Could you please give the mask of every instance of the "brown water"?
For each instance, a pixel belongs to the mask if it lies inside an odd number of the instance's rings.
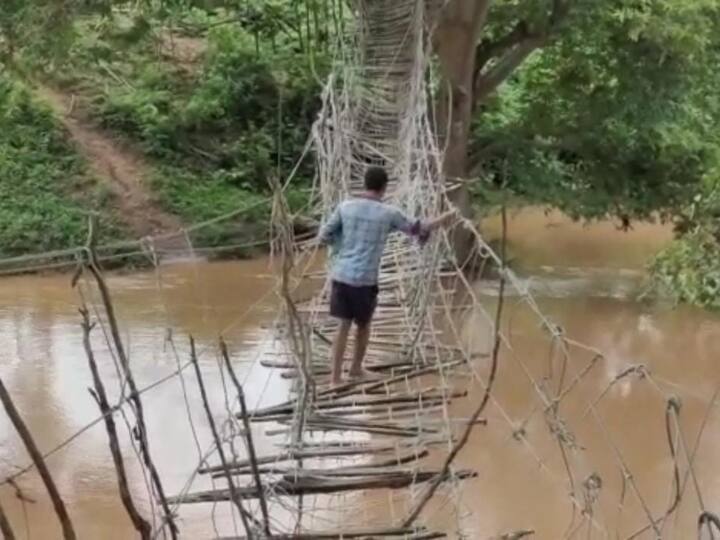
[[[523,282],[535,292],[540,308],[572,338],[603,350],[605,356],[563,401],[559,411],[582,449],[569,452],[578,500],[583,501],[582,481],[594,471],[603,479],[600,503],[593,508],[598,527],[591,530],[592,538],[624,537],[646,522],[641,505],[628,484],[622,514],[618,515],[621,479],[615,447],[631,472],[645,503],[659,516],[672,494],[672,469],[664,422],[665,401],[670,393],[682,398],[681,427],[691,447],[720,378],[716,361],[720,346],[720,320],[699,310],[644,305],[633,300],[642,283],[642,262],[669,239],[669,232],[660,226],[645,226],[625,235],[608,223],[586,228],[531,209],[513,217],[509,247],[520,264]],[[527,375],[540,380],[550,372],[555,385],[562,366],[559,357],[549,366],[550,348],[532,312],[512,297],[508,299],[504,329],[511,338],[513,353],[504,351],[495,389],[496,402],[486,411],[487,427],[478,427],[461,457],[461,465],[476,469],[480,477],[464,485],[460,516],[441,509],[430,520],[451,532],[462,529],[467,537],[482,539],[512,530],[534,529],[538,539],[562,539],[572,521],[568,477],[556,442],[549,435],[542,413],[531,414],[540,401]],[[198,341],[202,367],[217,418],[226,413],[214,344],[221,331],[229,341],[239,376],[245,383],[250,405],[279,401],[287,395],[290,384],[254,362],[263,349],[275,306],[266,261],[183,264],[163,267],[161,283],[153,272],[111,278],[111,286],[140,387],[173,373],[178,363],[166,335],[171,327],[181,362],[187,359],[186,335],[192,333]],[[87,391],[90,380],[81,341],[77,293],[70,289],[67,276],[11,278],[0,281],[0,335],[3,339],[0,374],[43,451],[50,449],[97,416],[97,407]],[[135,537],[119,501],[103,425],[98,424],[47,460],[82,538],[115,539]],[[179,493],[200,456],[187,417],[182,381],[175,377],[144,394],[152,448],[168,493]],[[9,487],[0,491],[1,499],[21,538],[60,538],[51,505],[33,472],[18,479],[19,487],[36,503],[21,505]],[[720,508],[719,418],[713,409],[695,462],[699,487],[706,509]],[[699,505],[691,483],[676,515],[664,527],[663,538],[694,538]],[[5,415],[0,415],[0,477],[27,463],[26,455]],[[181,508],[182,528],[186,538],[208,538],[214,536],[207,506]],[[211,441],[193,376],[187,372],[185,381],[200,448],[206,449]],[[584,417],[588,402],[598,397],[621,370],[641,362],[652,372],[652,381],[629,376],[613,386],[597,404],[597,414]],[[489,350],[486,325],[476,313],[466,319],[464,330],[479,351]],[[94,342],[110,390],[117,379],[99,331]],[[572,349],[565,381],[571,381],[590,361],[592,354]],[[148,497],[139,467],[130,466],[134,495],[142,501]],[[479,283],[478,290],[491,309],[497,292],[497,283]],[[474,406],[476,395],[457,403],[454,414],[465,417]],[[218,525],[224,535],[233,532],[228,517],[218,508]],[[257,433],[261,453],[272,451],[272,439]],[[587,518],[575,537],[588,538]],[[133,462],[132,447],[125,441],[125,456]],[[523,438],[512,437],[526,419]],[[576,513],[575,526],[585,519]],[[207,486],[199,479],[193,489]]]

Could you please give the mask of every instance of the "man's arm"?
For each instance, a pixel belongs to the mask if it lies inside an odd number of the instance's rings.
[[[323,244],[328,244],[332,242],[334,238],[340,231],[342,226],[342,222],[339,207],[337,207],[331,215],[327,222],[321,226],[318,236],[318,241]]]
[[[416,236],[421,239],[426,239],[429,233],[439,228],[447,226],[456,218],[457,212],[453,210],[447,212],[436,218],[425,221],[418,220],[412,221],[405,216],[400,210],[397,210],[393,223],[393,228],[406,234],[412,236]]]

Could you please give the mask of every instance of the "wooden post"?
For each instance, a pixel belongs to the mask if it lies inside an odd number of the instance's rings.
[[[87,309],[83,307],[80,311],[82,316],[83,342],[84,347],[92,375],[95,391],[91,393],[96,401],[103,416],[108,437],[110,449],[117,475],[119,492],[124,506],[135,528],[138,532],[142,540],[149,540],[153,531],[148,521],[143,518],[137,509],[131,496],[117,432],[112,409],[108,401],[104,385],[101,379],[90,341],[90,334],[93,326],[90,321]]]
[[[231,474],[222,444],[210,407],[203,381],[197,358],[194,339],[190,337],[191,353],[191,360],[194,368],[204,407],[222,466],[228,485],[231,500],[237,507],[241,517],[242,522],[249,540],[254,538],[253,532],[248,519],[249,515],[243,506],[241,498],[237,490]]]
[[[1,504],[0,505],[0,531],[2,533],[4,540],[15,540],[16,537],[12,528],[9,520],[7,517]]]
[[[157,470],[152,460],[145,421],[143,408],[139,393],[121,337],[109,289],[102,274],[95,252],[96,230],[94,216],[90,216],[88,239],[86,246],[87,260],[85,264],[92,274],[98,287],[106,313],[113,345],[115,349],[127,384],[130,391],[129,400],[133,408],[137,423],[137,437],[143,462],[149,473],[158,498],[163,509],[164,518],[168,525],[173,540],[178,540],[178,529],[170,508]]]
[[[65,540],[76,540],[77,538],[68,513],[48,468],[45,463],[44,459],[35,442],[30,432],[15,406],[2,380],[0,378],[0,398],[7,413],[38,471],[51,499],[54,508],[63,530],[63,536]]]
[[[258,493],[258,497],[263,518],[263,523],[264,533],[269,537],[271,536],[269,514],[263,488],[259,471],[252,433],[243,389],[233,369],[228,352],[226,343],[221,338],[220,343],[221,353],[226,367],[238,396],[246,439],[248,455],[254,479]]]

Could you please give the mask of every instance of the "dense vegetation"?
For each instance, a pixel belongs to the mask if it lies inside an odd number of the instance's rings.
[[[298,159],[304,144],[318,92],[304,56],[271,52],[258,54],[243,32],[227,26],[219,27],[208,34],[206,51],[204,41],[186,38],[191,46],[202,48],[200,61],[181,66],[173,55],[173,37],[142,36],[142,28],[147,28],[143,19],[121,22],[116,18],[113,25],[92,28],[85,26],[82,37],[71,51],[69,71],[62,81],[87,99],[88,112],[105,127],[120,132],[140,144],[146,155],[156,161],[158,167],[153,186],[167,208],[194,223],[234,209],[242,201],[250,201],[267,188],[267,178],[274,174],[286,174]],[[118,40],[126,45],[118,48]]]
[[[16,43],[6,51],[6,59],[11,54],[15,74],[56,87],[73,96],[75,106],[87,120],[128,141],[142,152],[153,170],[148,183],[157,202],[190,225],[220,216],[243,207],[253,208],[243,219],[243,238],[265,235],[264,227],[270,206],[267,202],[269,176],[285,177],[301,156],[319,100],[318,69],[324,76],[322,54],[312,54],[296,47],[297,35],[273,34],[225,20],[233,14],[226,10],[200,10],[182,6],[173,10],[135,9],[121,4],[105,9],[77,10],[58,35],[41,36],[28,33],[32,45]],[[205,246],[238,240],[237,227],[231,222],[201,230],[196,240]],[[289,196],[292,205],[299,206],[312,175],[312,157],[302,162]],[[16,19],[36,30],[51,21],[52,5],[45,6],[47,20],[17,4]],[[26,249],[42,247],[29,242]],[[66,244],[74,239],[69,234],[64,240]]]
[[[108,237],[123,234],[113,217],[108,193],[88,176],[82,163],[68,144],[64,132],[47,109],[33,100],[25,86],[0,75],[0,169],[2,176],[0,183],[0,255],[5,256],[24,254],[30,249],[46,250],[80,244],[86,236],[87,210],[101,210],[104,234]]]
[[[499,194],[510,194],[524,203],[554,205],[577,219],[612,218],[627,226],[640,219],[663,219],[675,222],[679,240],[652,264],[656,283],[682,300],[720,306],[718,267],[720,247],[717,159],[720,143],[714,129],[720,118],[718,48],[720,37],[720,0],[609,0],[523,0],[494,3],[471,52],[475,59],[465,168],[477,205],[487,207]],[[139,147],[153,168],[150,186],[164,208],[191,224],[264,199],[269,176],[285,176],[301,154],[318,105],[320,84],[330,63],[331,37],[350,15],[343,0],[150,1],[141,3],[107,0],[97,3],[11,0],[0,7],[0,55],[18,77],[40,80],[78,96],[78,106],[87,118]],[[52,173],[27,172],[55,179],[53,190],[66,195],[76,191],[72,178],[87,177],[67,147],[66,159],[45,160]],[[42,235],[42,243],[29,236],[6,238],[14,250],[30,250],[75,240],[79,225],[63,225],[56,235]],[[300,169],[293,199],[298,206],[312,174],[312,159],[306,159]],[[203,243],[221,243],[235,236],[220,226],[201,239]],[[269,208],[260,204],[244,225],[263,222]],[[5,122],[7,138],[20,141],[17,122]],[[69,159],[76,174],[63,173]],[[450,0],[457,5],[471,0]]]

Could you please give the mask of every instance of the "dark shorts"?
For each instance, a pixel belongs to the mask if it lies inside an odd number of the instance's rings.
[[[330,314],[334,317],[341,319],[354,321],[358,324],[363,325],[369,323],[372,318],[377,303],[378,289],[377,285],[367,286],[354,286],[339,282],[333,280],[330,298]]]

